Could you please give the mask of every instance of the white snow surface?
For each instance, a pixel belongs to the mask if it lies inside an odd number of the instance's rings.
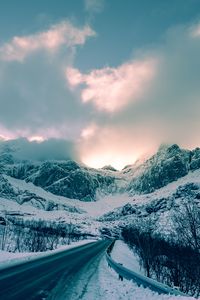
[[[85,210],[85,215],[93,217],[97,217],[102,215],[114,209],[122,206],[128,203],[135,204],[144,204],[153,200],[158,199],[162,197],[168,197],[174,193],[179,186],[184,185],[188,183],[195,183],[200,185],[200,170],[196,170],[177,180],[171,183],[164,187],[159,189],[154,192],[149,194],[139,195],[136,194],[132,196],[128,195],[128,193],[119,194],[103,196],[99,196],[97,201],[93,202],[85,202],[78,200],[74,199],[70,199],[62,196],[58,196],[46,191],[42,188],[38,187],[31,183],[28,183],[23,180],[16,179],[6,175],[3,176],[11,183],[14,188],[19,189],[23,191],[27,190],[37,195],[55,203],[71,207],[73,206],[79,209],[83,210],[83,216]],[[17,209],[29,213],[39,213],[39,209],[35,208],[29,204],[25,203],[21,205],[12,204],[13,201],[9,201],[2,208],[2,201],[0,201],[0,210],[12,210]],[[71,215],[82,215],[75,213],[68,213]],[[56,211],[52,211],[47,213],[56,214]],[[58,212],[61,213],[61,210]]]
[[[129,248],[127,244],[120,240],[117,240],[115,243],[112,251],[111,254],[112,259],[116,261],[117,263],[121,263],[124,267],[128,268],[128,269],[138,273],[142,275],[145,275],[145,273],[140,266],[139,261],[139,257]]]
[[[103,196],[102,197],[98,196],[98,200],[94,202],[86,202],[75,199],[70,199],[62,196],[58,196],[46,191],[40,187],[36,186],[28,181],[28,183],[24,180],[16,179],[7,175],[3,175],[15,189],[23,191],[27,190],[37,195],[55,203],[64,205],[73,206],[84,211],[87,214],[94,217],[99,216],[120,206],[124,205],[132,199],[128,194],[123,194]],[[26,207],[26,209],[29,213],[33,211],[33,213],[35,208],[30,205],[23,203],[25,204],[19,205],[22,207]],[[55,213],[55,211],[52,212]],[[1,211],[1,206],[0,209]]]
[[[136,195],[130,196],[124,193],[99,197],[97,202],[85,202],[78,200],[55,195],[31,183],[28,183],[23,180],[16,179],[6,175],[4,176],[14,188],[23,191],[27,190],[47,200],[61,205],[61,206],[58,210],[48,211],[32,206],[31,203],[24,203],[22,204],[18,203],[14,200],[9,200],[4,198],[0,198],[0,211],[3,215],[7,212],[15,213],[19,213],[30,220],[30,218],[70,223],[80,225],[83,229],[83,231],[95,235],[99,235],[99,228],[103,224],[96,219],[97,218],[107,213],[123,206],[128,203],[136,205],[144,205],[158,199],[172,196],[173,194],[179,186],[189,183],[194,183],[200,186],[200,170],[196,170],[168,185],[152,193],[144,195]],[[170,217],[171,211],[160,214],[159,226],[159,230],[167,234],[171,229]],[[82,210],[82,213],[73,212],[62,209],[62,205],[76,208]],[[119,222],[124,222],[125,220],[117,218],[114,222],[106,223],[108,227],[113,226]],[[135,217],[134,215],[126,216],[127,223]]]
[[[156,199],[162,198],[166,198],[172,195],[176,191],[179,186],[182,186],[189,183],[194,183],[200,186],[200,169],[199,169],[192,172],[192,171],[183,177],[178,179],[179,180],[174,181],[163,187],[154,191],[154,192],[147,194],[138,195],[138,194],[133,195],[129,200],[130,203],[146,203]]]

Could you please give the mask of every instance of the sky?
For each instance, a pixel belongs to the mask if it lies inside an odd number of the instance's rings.
[[[49,158],[54,151],[57,158],[70,157],[93,167],[101,167],[105,165],[112,165],[119,169],[153,153],[163,143],[177,143],[182,147],[190,149],[200,146],[200,83],[200,0],[194,0],[67,0],[17,0],[0,0],[0,141],[18,139],[26,144],[24,138],[31,142],[32,149],[40,149],[42,156]],[[25,148],[30,155],[30,146]]]

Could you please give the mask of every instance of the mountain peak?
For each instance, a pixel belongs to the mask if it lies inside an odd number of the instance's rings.
[[[105,165],[105,166],[101,168],[104,170],[115,171],[113,172],[117,171],[113,166],[109,165]]]

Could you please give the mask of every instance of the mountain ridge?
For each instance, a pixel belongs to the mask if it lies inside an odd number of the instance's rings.
[[[122,171],[118,171],[111,166],[106,166],[100,169],[96,169],[88,167],[73,160],[50,160],[42,161],[20,160],[15,158],[15,154],[16,148],[12,149],[11,143],[5,147],[1,147],[0,152],[0,174],[5,174],[20,180],[24,180],[42,188],[56,195],[62,196],[73,199],[77,199],[83,201],[96,201],[98,195],[102,195],[119,193],[123,193],[127,192],[131,195],[138,194],[148,194],[186,175],[191,172],[200,168],[200,147],[193,150],[182,149],[177,145],[162,145],[154,155],[140,163],[139,161],[132,165],[126,166]]]

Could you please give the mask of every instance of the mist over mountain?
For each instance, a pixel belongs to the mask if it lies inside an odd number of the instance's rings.
[[[200,168],[200,149],[197,148],[193,151],[182,149],[177,145],[162,145],[154,155],[145,160],[138,160],[135,164],[124,167],[123,171],[118,171],[111,166],[106,166],[101,169],[90,168],[79,161],[72,143],[67,143],[63,140],[52,140],[41,142],[30,142],[25,139],[17,139],[19,140],[1,142],[0,150],[0,173],[8,175],[17,179],[24,180],[42,188],[56,195],[64,196],[73,199],[78,199],[84,201],[95,201],[99,194],[112,194],[128,192],[131,196],[138,193],[141,194],[150,193],[188,174],[188,173]]]
[[[18,138],[20,139],[8,140],[9,141],[0,140],[0,148],[1,154],[9,156],[10,155],[16,160],[22,161],[23,160],[41,161],[50,160],[65,160],[70,159],[74,160],[79,161],[79,159],[75,144],[73,141],[66,140],[62,139],[56,139],[54,138],[46,140],[40,142],[36,141],[30,141],[25,138]]]

